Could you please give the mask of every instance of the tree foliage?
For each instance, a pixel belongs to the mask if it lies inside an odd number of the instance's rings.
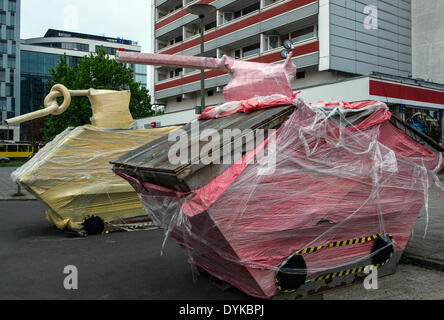
[[[124,64],[118,62],[108,56],[103,48],[99,48],[96,53],[92,53],[82,58],[79,65],[75,67],[70,67],[66,55],[60,58],[57,65],[51,68],[50,71],[52,78],[48,83],[49,88],[56,84],[62,84],[72,90],[82,90],[92,88],[96,89],[119,90],[131,90],[130,112],[135,119],[153,116],[156,112],[152,109],[151,100],[148,90],[139,83],[134,81],[133,73],[131,69]],[[51,141],[57,135],[69,127],[75,127],[91,123],[90,120],[92,113],[91,106],[87,97],[74,97],[69,108],[62,115],[50,116],[46,117],[46,121],[45,126],[42,130],[44,135],[45,141]],[[59,104],[63,102],[63,98],[59,98]]]

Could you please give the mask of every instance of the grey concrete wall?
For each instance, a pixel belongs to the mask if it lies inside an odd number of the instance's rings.
[[[363,75],[367,75],[373,72],[379,72],[402,76],[407,76],[412,73],[411,56],[411,9],[410,0],[330,0],[330,63],[331,69]],[[365,22],[369,22],[367,17],[370,15],[364,9],[371,4],[377,8],[377,24],[372,28],[365,28]]]
[[[440,83],[444,83],[444,18],[444,0],[412,0],[412,40],[413,46],[412,50],[413,56],[413,77],[416,78],[430,79],[434,82]]]

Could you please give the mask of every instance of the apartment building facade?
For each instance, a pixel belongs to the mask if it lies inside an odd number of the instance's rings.
[[[14,115],[15,111],[20,105],[20,52],[19,48],[20,36],[20,0],[0,0],[0,140],[7,141],[13,141],[19,138],[19,130],[16,128],[10,128],[3,125],[4,120]]]
[[[167,54],[200,55],[199,17],[189,14],[186,9],[189,5],[197,3],[211,4],[217,8],[217,12],[205,18],[205,56],[219,58],[225,55],[238,59],[269,63],[281,63],[280,51],[284,40],[291,39],[295,46],[294,62],[298,68],[298,73],[292,84],[294,90],[342,80],[353,77],[369,75],[375,72],[408,78],[412,72],[411,20],[411,0],[229,0],[153,0],[154,42],[154,52]],[[200,111],[200,71],[178,68],[156,67],[152,80],[155,84],[155,102],[166,106],[166,113],[180,112],[193,109]],[[208,70],[205,75],[206,84],[207,106],[223,102],[222,88],[230,81],[230,75]]]

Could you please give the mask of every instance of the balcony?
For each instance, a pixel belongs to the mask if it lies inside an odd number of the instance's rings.
[[[246,18],[253,16],[263,11],[266,11],[290,1],[291,0],[244,0],[242,1],[234,1],[221,8],[215,13],[205,19],[205,34],[208,34],[217,30],[228,26]],[[165,39],[165,35],[172,32],[179,33],[182,31],[183,42],[188,42],[199,37],[199,32],[200,24],[197,17],[187,16],[183,18],[183,25],[176,23],[164,26],[157,34],[157,39],[163,39],[163,45],[157,47],[157,52],[161,53],[178,45],[181,44],[176,41],[171,43],[168,41],[171,39]],[[185,7],[198,1],[196,0],[185,3]]]
[[[217,26],[224,26],[228,24],[232,23],[242,18],[258,13],[261,9],[261,1],[255,0],[245,0],[241,1],[236,1],[226,6],[219,9],[218,12],[218,21]]]
[[[158,22],[168,17],[173,15],[183,9],[183,0],[169,0],[157,7],[156,8],[155,16],[156,18],[156,22]]]

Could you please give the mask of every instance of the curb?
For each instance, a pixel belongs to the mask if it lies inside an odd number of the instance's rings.
[[[439,261],[425,258],[413,255],[407,253],[407,256],[409,260],[408,264],[417,266],[442,272],[444,273],[444,261]]]
[[[0,199],[0,202],[15,202],[13,201],[18,202],[33,201],[39,201],[36,199]]]
[[[15,201],[38,201],[38,199],[34,198],[15,197],[8,197],[6,198],[0,198],[0,202],[3,201],[12,201],[10,202]]]

